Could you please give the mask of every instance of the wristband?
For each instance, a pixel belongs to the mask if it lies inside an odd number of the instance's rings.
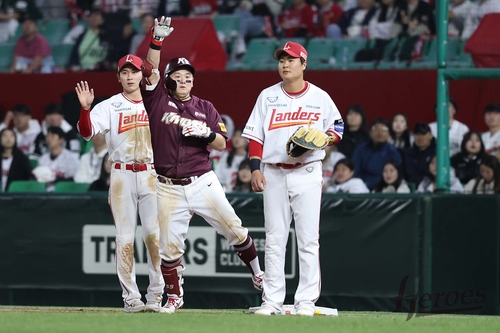
[[[258,170],[260,171],[261,160],[259,159],[250,159],[250,163],[249,161],[251,171],[253,174],[253,171]]]
[[[208,137],[204,139],[208,142],[209,143],[210,143],[214,141],[216,137],[216,133],[212,131]]]

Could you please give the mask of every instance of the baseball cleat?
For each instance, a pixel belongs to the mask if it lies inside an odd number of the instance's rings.
[[[297,309],[296,315],[299,316],[314,316],[315,310],[310,308],[302,308],[298,310]]]
[[[161,307],[162,309],[161,302],[149,301],[148,301],[145,306],[144,312],[160,312]]]
[[[262,273],[256,275],[252,275],[252,281],[255,289],[261,291],[263,290],[262,286],[264,274],[264,272],[260,272]]]
[[[177,309],[182,308],[183,304],[184,304],[183,299],[183,297],[173,296],[169,296],[167,301],[165,305],[160,309],[159,313],[164,313],[173,314]]]
[[[129,313],[135,313],[142,312],[145,310],[145,306],[143,302],[139,299],[135,299],[127,303],[126,301],[124,307],[124,312]]]
[[[263,305],[265,306],[261,306],[260,309],[257,310],[253,313],[257,315],[268,316],[272,316],[270,315],[274,314],[274,310],[271,307],[267,306]]]

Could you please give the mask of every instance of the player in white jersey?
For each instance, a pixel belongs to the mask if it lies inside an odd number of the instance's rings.
[[[499,158],[500,158],[500,104],[494,103],[490,103],[485,107],[484,112],[484,116],[485,122],[489,129],[490,130],[482,134],[482,140],[485,147],[486,152]]]
[[[139,85],[142,79],[142,61],[139,57],[129,54],[118,61],[118,79],[124,91],[96,105],[90,113],[90,109],[95,94],[86,81],[77,84],[76,91],[82,107],[78,127],[82,136],[87,140],[99,133],[104,133],[112,169],[110,181],[109,200],[116,229],[116,256],[117,272],[121,286],[125,312],[160,311],[164,285],[160,267],[159,244],[159,227],[157,219],[156,176],[154,169],[149,120],[143,104]],[[146,295],[146,306],[141,299],[141,294],[136,283],[134,260],[134,243],[138,212],[143,230],[143,239],[146,245],[150,283]]]
[[[468,132],[469,130],[468,126],[462,123],[455,119],[455,115],[458,109],[457,105],[453,98],[450,97],[449,110],[449,143],[450,157],[461,151],[460,150],[461,144],[464,134]],[[437,141],[437,122],[433,122],[429,124],[432,134]]]
[[[331,142],[338,142],[342,139],[344,124],[340,113],[328,94],[316,86],[304,80],[304,72],[307,66],[307,52],[301,44],[288,42],[275,52],[274,59],[279,60],[278,69],[283,81],[265,89],[261,92],[245,127],[243,136],[249,139],[249,152],[252,175],[252,187],[255,192],[263,192],[266,239],[265,252],[265,273],[263,281],[263,305],[254,313],[262,315],[269,315],[281,312],[286,292],[284,267],[285,263],[285,251],[292,217],[294,218],[299,258],[299,284],[295,294],[295,305],[298,315],[314,316],[315,303],[319,297],[321,285],[319,257],[319,227],[322,187],[322,161],[326,155],[324,150],[310,151],[295,159],[290,159],[286,151],[286,144],[291,135],[301,126],[309,126],[320,130],[332,136]]]

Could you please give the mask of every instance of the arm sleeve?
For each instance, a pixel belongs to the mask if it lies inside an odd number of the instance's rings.
[[[256,141],[252,140],[250,140],[249,145],[249,151],[248,155],[250,159],[254,157],[257,157],[258,159],[262,159],[263,149],[263,145],[260,143]]]
[[[92,125],[90,117],[90,109],[88,110],[81,108],[80,113],[79,122],[78,120],[77,127],[78,129],[83,138],[85,138],[88,142],[92,136]]]

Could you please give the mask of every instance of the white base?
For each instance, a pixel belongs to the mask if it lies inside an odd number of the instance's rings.
[[[331,308],[315,306],[315,315],[332,316],[338,316],[338,312],[337,309]],[[283,305],[281,311],[281,315],[296,315],[296,310],[294,305]],[[250,307],[249,309],[249,313],[256,313],[254,312],[261,308],[259,307]]]

